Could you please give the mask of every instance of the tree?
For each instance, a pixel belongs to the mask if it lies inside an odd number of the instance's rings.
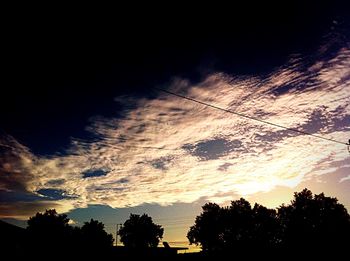
[[[132,248],[139,248],[157,247],[158,244],[163,235],[164,229],[159,225],[153,224],[152,218],[145,214],[141,215],[131,214],[128,220],[126,220],[122,227],[119,231],[120,238],[122,243],[127,247]]]
[[[190,244],[202,245],[201,246],[204,251],[215,251],[222,250],[224,243],[224,236],[223,238],[225,227],[224,217],[224,213],[228,210],[222,208],[218,205],[214,203],[207,203],[202,207],[203,211],[200,215],[196,217],[195,225],[191,227],[187,235]]]
[[[305,189],[302,191],[294,194],[294,199],[290,205],[282,205],[277,211],[257,204],[252,208],[249,202],[242,198],[231,202],[230,207],[222,207],[213,203],[208,203],[203,206],[203,212],[196,218],[195,223],[190,229],[187,235],[190,244],[201,245],[204,252],[217,254],[218,253],[233,254],[237,257],[260,257],[266,254],[270,258],[269,251],[282,254],[288,250],[290,254],[303,252],[312,257],[328,254],[341,256],[350,244],[350,217],[345,207],[335,198],[327,197],[322,193],[314,196],[310,190]]]
[[[101,249],[111,247],[113,244],[113,237],[112,235],[107,233],[104,229],[104,224],[96,220],[91,219],[90,222],[85,222],[83,226],[81,228],[81,233],[82,239],[86,248],[93,249]]]
[[[91,219],[90,222],[85,222],[82,227],[73,227],[69,225],[69,218],[64,214],[59,214],[53,209],[44,211],[44,213],[38,213],[29,219],[27,229],[29,237],[28,244],[28,250],[35,256],[39,253],[45,252],[46,254],[55,253],[56,257],[64,257],[68,255],[78,257],[80,258],[85,257],[89,258],[94,255],[107,257],[110,252],[108,248],[113,245],[113,237],[104,230],[104,224],[96,220]]]
[[[36,213],[35,217],[30,217],[28,221],[27,220],[28,228],[27,226],[28,231],[42,232],[46,232],[54,230],[63,230],[68,227],[69,219],[66,214],[58,214],[55,209],[51,209],[47,210],[43,213]]]
[[[275,243],[278,230],[278,224],[275,210],[269,209],[257,204],[252,208],[249,202],[242,198],[231,202],[230,207],[222,207],[213,203],[208,203],[203,206],[203,211],[200,216],[196,216],[195,225],[191,227],[187,235],[190,244],[201,245],[202,249],[207,252],[215,252],[226,251],[236,249],[240,252],[243,248],[254,247],[272,247]]]
[[[72,239],[72,228],[68,224],[70,219],[64,214],[57,214],[56,209],[50,209],[42,213],[38,213],[27,221],[27,230],[30,237],[29,243],[35,248],[39,247],[47,250],[57,248],[64,248],[69,247]]]
[[[252,245],[261,248],[269,248],[277,246],[280,242],[279,236],[280,226],[277,216],[277,211],[274,209],[269,209],[263,206],[256,203],[252,209],[253,215],[253,227],[252,236],[253,234],[252,241],[253,239]]]
[[[225,248],[241,248],[245,246],[252,239],[253,235],[253,212],[250,204],[246,199],[241,198],[241,199],[231,202],[231,206],[227,210],[227,216],[225,220],[225,232],[224,236],[225,242]]]
[[[318,195],[313,195],[311,191],[305,188],[303,191],[294,193],[294,199],[289,206],[282,205],[278,210],[278,215],[282,228],[282,242],[285,246],[295,248],[295,247],[302,248],[323,250],[338,249],[346,249],[345,247],[350,245],[350,217],[345,207],[335,198],[327,197],[322,193]]]

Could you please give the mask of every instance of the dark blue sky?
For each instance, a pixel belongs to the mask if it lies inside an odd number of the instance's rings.
[[[314,4],[291,1],[282,6],[270,5],[252,5],[230,8],[216,18],[214,9],[209,13],[194,13],[189,11],[182,15],[136,13],[132,16],[126,18],[118,15],[107,15],[102,19],[93,19],[87,15],[80,18],[68,15],[65,19],[59,15],[49,14],[34,15],[20,12],[6,30],[4,66],[3,93],[0,107],[1,129],[31,148],[32,152],[44,155],[64,151],[70,143],[70,137],[91,138],[84,128],[92,116],[97,115],[118,117],[119,109],[112,98],[122,94],[130,94],[141,96],[149,94],[152,86],[165,84],[175,76],[185,77],[196,83],[212,71],[221,71],[233,74],[243,74],[254,75],[271,72],[272,69],[283,64],[292,53],[312,54],[318,47],[323,37],[336,19],[339,30],[345,30],[348,17],[343,5],[333,1]]]

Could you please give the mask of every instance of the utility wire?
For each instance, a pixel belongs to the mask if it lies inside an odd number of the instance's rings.
[[[154,87],[154,89],[158,90],[171,95],[184,99],[209,107],[229,113],[237,115],[237,116],[256,121],[273,126],[280,128],[285,129],[289,131],[300,133],[302,134],[311,136],[317,138],[344,145],[349,146],[349,144],[347,143],[332,139],[317,135],[300,130],[293,128],[286,127],[278,124],[263,120],[253,117],[237,112],[219,107],[205,102],[176,93],[163,89]]]

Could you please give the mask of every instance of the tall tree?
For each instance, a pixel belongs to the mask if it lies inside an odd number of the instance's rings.
[[[113,244],[113,237],[112,235],[107,233],[104,229],[104,224],[96,220],[91,219],[90,222],[85,222],[83,226],[81,228],[81,233],[82,239],[84,243],[85,248],[96,249],[101,249],[111,247]]]
[[[34,248],[40,248],[44,250],[56,249],[61,248],[66,248],[71,245],[72,235],[72,227],[68,225],[70,219],[64,214],[58,214],[55,209],[50,209],[42,213],[38,213],[27,221],[27,229],[30,239],[28,243]]]
[[[153,222],[152,218],[145,214],[141,215],[134,214],[130,214],[129,220],[126,220],[122,227],[119,231],[120,238],[122,243],[127,247],[132,248],[136,248],[141,249],[139,248],[157,247],[158,244],[163,235],[164,230],[161,226],[154,223]]]
[[[204,251],[209,251],[222,250],[224,244],[225,216],[225,212],[228,210],[222,208],[218,205],[214,203],[206,203],[202,208],[203,212],[198,216],[196,218],[195,223],[190,229],[187,236],[191,245],[192,244],[200,245]]]
[[[253,215],[253,229],[252,233],[253,237],[252,238],[254,242],[252,242],[253,245],[260,248],[269,248],[277,246],[280,242],[279,236],[280,229],[280,225],[278,221],[277,215],[277,211],[274,209],[269,209],[263,206],[256,203],[252,209]]]
[[[314,196],[311,191],[306,188],[302,191],[294,194],[294,198],[290,205],[284,206],[283,204],[278,210],[278,216],[282,226],[282,241],[285,246],[302,248],[315,249],[322,251],[326,249],[339,249],[347,247],[350,245],[350,217],[345,207],[335,198],[327,197],[322,193]]]
[[[222,207],[213,203],[208,203],[203,206],[203,211],[200,215],[196,217],[195,225],[191,227],[187,235],[191,244],[201,245],[202,249],[207,252],[230,251],[234,249],[241,252],[244,248],[253,247],[272,247],[277,243],[278,224],[275,210],[269,209],[257,204],[252,208],[249,202],[242,198],[231,202],[230,207]]]

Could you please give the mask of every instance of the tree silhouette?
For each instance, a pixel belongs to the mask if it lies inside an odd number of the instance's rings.
[[[255,247],[264,248],[269,248],[274,247],[278,245],[280,241],[279,237],[280,225],[277,218],[277,211],[273,209],[269,209],[259,204],[255,204],[252,210],[253,214],[253,229],[252,233],[253,237],[252,238],[253,242],[252,243]]]
[[[203,212],[195,219],[195,225],[191,227],[187,235],[190,244],[200,245],[204,251],[211,252],[225,251],[235,249],[241,249],[248,247],[269,247],[275,245],[278,228],[278,223],[276,219],[276,211],[269,209],[257,204],[252,209],[249,202],[242,198],[231,202],[231,206],[223,208],[216,204],[212,203],[208,203],[203,206]]]
[[[157,247],[158,244],[163,235],[164,229],[159,225],[154,224],[151,217],[145,214],[141,215],[131,214],[128,220],[126,220],[122,227],[119,231],[119,236],[120,234],[121,241],[126,247],[131,248],[136,248],[141,249],[139,248]]]
[[[225,230],[224,235],[225,243],[225,247],[234,248],[240,248],[246,245],[251,239],[253,235],[253,214],[251,206],[249,202],[242,198],[231,202],[231,206],[227,210],[227,217],[225,220]]]
[[[253,208],[252,208],[249,202],[242,198],[236,201],[232,201],[230,206],[227,210],[227,217],[224,222],[225,228],[224,232],[225,248],[228,249],[245,249],[254,247],[255,248],[268,248],[272,247],[276,244],[279,225],[276,216],[276,210],[270,209],[256,203]]]
[[[277,253],[287,250],[292,254],[299,250],[303,253],[311,254],[315,257],[327,253],[334,255],[343,253],[350,244],[350,217],[345,207],[337,202],[336,198],[327,197],[322,193],[314,196],[310,190],[305,189],[302,191],[294,194],[294,199],[290,205],[283,205],[276,210],[267,208],[256,203],[252,209],[249,202],[242,198],[233,202],[226,208],[213,203],[208,203],[203,206],[203,212],[196,218],[195,223],[190,229],[187,235],[190,244],[200,245],[205,253],[233,253],[237,256],[246,257],[257,257],[271,250]],[[248,249],[254,249],[253,253]]]
[[[224,223],[226,209],[221,208],[220,206],[214,203],[208,203],[202,206],[203,211],[200,216],[196,216],[195,225],[191,227],[187,235],[190,244],[202,245],[201,246],[204,251],[215,251],[222,250],[224,244],[224,240],[223,235],[225,227]]]
[[[27,226],[28,231],[42,232],[45,233],[50,232],[53,230],[61,231],[68,227],[69,219],[66,214],[58,214],[55,209],[50,209],[48,210],[47,210],[43,213],[37,213],[34,217],[30,217],[28,221],[27,220],[28,228]]]
[[[44,213],[38,213],[29,219],[27,228],[28,236],[28,251],[35,256],[39,253],[43,252],[49,254],[54,252],[56,256],[64,257],[68,254],[81,258],[84,257],[88,258],[92,256],[107,257],[110,253],[110,251],[113,244],[113,237],[104,230],[104,224],[96,220],[91,219],[89,222],[85,222],[82,227],[73,227],[69,225],[69,218],[64,214],[59,214],[53,209],[44,211]]]
[[[305,188],[303,191],[294,194],[294,199],[289,206],[282,205],[278,210],[278,216],[282,226],[282,240],[283,244],[289,247],[297,247],[300,249],[304,249],[304,248],[321,250],[340,249],[350,245],[350,217],[345,207],[335,198],[327,197],[322,193],[318,195],[313,195],[311,191]]]
[[[57,214],[56,210],[52,209],[46,211],[43,213],[38,213],[27,221],[27,229],[30,239],[29,243],[32,248],[38,248],[43,249],[48,251],[59,248],[66,249],[70,247],[73,239],[73,231],[72,227],[68,225],[69,219],[66,214]]]
[[[112,246],[113,244],[113,237],[112,235],[107,233],[104,229],[104,224],[96,220],[91,219],[90,222],[85,222],[83,226],[81,228],[81,236],[85,247],[91,249],[104,249]]]

